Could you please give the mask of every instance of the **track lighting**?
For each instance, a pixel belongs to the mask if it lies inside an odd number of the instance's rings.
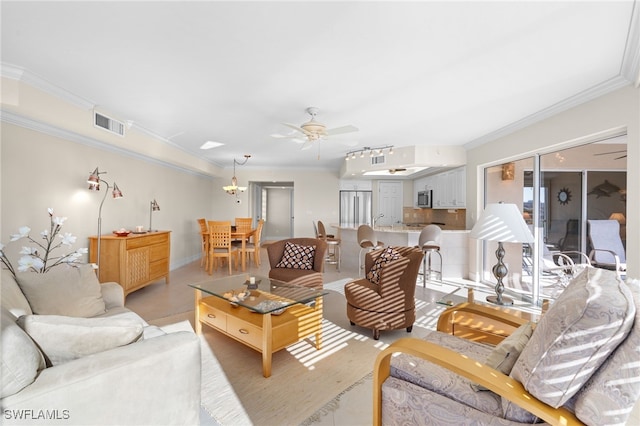
[[[345,159],[347,161],[356,159],[356,156],[358,153],[360,158],[364,158],[365,153],[369,153],[370,157],[378,156],[383,154],[385,149],[388,149],[388,154],[391,155],[393,154],[393,145],[388,145],[386,146],[378,147],[374,148],[368,147],[364,147],[361,149],[350,151],[346,154]]]

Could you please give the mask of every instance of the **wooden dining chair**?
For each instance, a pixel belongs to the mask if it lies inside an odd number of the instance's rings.
[[[249,232],[252,230],[253,218],[249,217],[236,217],[235,220],[235,224],[236,232]]]
[[[205,218],[198,218],[197,221],[200,227],[201,247],[202,252],[201,263],[201,268],[204,264],[205,270],[208,269],[208,243],[209,239],[207,221]]]
[[[238,251],[236,247],[232,246],[231,241],[231,221],[208,221],[209,238],[208,259],[208,271],[209,275],[212,275],[215,261],[215,267],[217,271],[217,262],[218,258],[227,258],[228,262],[229,274],[232,275],[232,268],[231,261],[234,260],[236,269],[238,268]]]
[[[253,253],[254,264],[259,267],[261,263],[260,254],[260,248],[261,234],[263,227],[264,223],[264,219],[260,219],[257,226],[256,230],[253,236],[253,242],[247,243],[245,249],[247,254]]]

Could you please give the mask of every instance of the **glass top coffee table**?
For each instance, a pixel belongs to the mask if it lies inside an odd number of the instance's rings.
[[[189,285],[195,289],[196,307],[196,332],[200,334],[204,324],[262,353],[263,376],[268,378],[271,374],[272,354],[277,351],[310,336],[315,336],[315,347],[320,350],[322,342],[322,297],[326,291],[286,283],[261,276],[255,276],[255,284],[250,283],[246,274],[209,280]]]

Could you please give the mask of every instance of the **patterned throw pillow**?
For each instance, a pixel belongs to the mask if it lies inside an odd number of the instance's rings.
[[[379,284],[381,272],[384,266],[388,263],[392,261],[400,259],[401,255],[391,247],[387,247],[380,255],[376,260],[373,265],[371,269],[367,274],[367,279],[371,282],[375,284]]]
[[[284,268],[304,270],[312,270],[314,265],[315,252],[316,246],[304,246],[287,242],[286,242],[283,256],[279,263],[276,266],[276,268]]]

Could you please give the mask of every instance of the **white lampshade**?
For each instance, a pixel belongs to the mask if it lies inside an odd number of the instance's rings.
[[[478,220],[471,231],[469,237],[476,239],[490,241],[524,243],[530,243],[534,241],[534,238],[517,206],[514,204],[496,203],[487,205],[483,213]]]

